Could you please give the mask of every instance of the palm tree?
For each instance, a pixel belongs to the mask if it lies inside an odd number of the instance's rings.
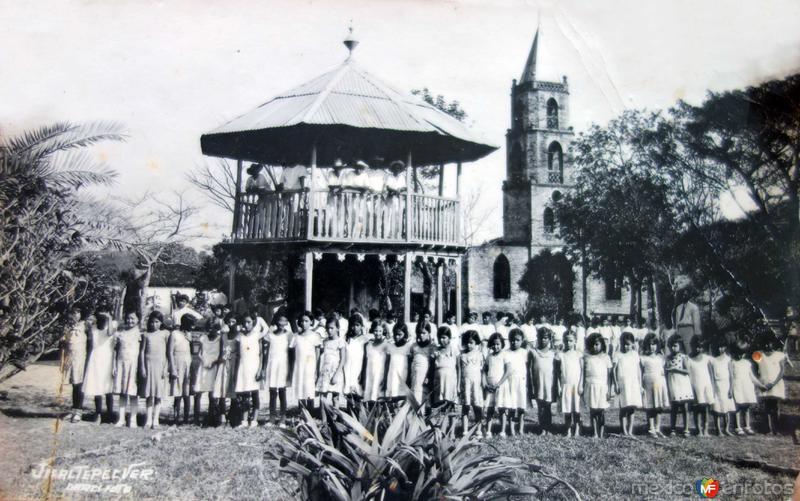
[[[12,138],[0,138],[0,382],[12,376],[36,359],[59,340],[63,327],[62,312],[80,299],[86,288],[84,278],[73,273],[70,267],[71,260],[90,241],[102,242],[103,228],[94,221],[80,192],[84,187],[113,184],[117,173],[87,149],[104,140],[120,141],[125,139],[119,125],[110,123],[79,124],[59,123],[23,133]]]

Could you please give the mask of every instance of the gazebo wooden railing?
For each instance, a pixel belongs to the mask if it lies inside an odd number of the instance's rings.
[[[339,191],[291,191],[256,193],[242,193],[237,198],[233,234],[233,242],[277,242],[311,240],[321,241],[374,243],[414,243],[455,246],[464,246],[460,238],[459,200],[437,196],[418,194],[389,194],[366,191],[343,190]],[[411,215],[406,213],[409,197],[412,205]],[[309,214],[309,206],[313,208],[313,214]]]

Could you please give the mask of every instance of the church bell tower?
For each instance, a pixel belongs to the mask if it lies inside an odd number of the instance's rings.
[[[503,188],[504,210],[504,242],[508,244],[521,244],[529,246],[531,257],[544,248],[560,247],[562,243],[557,234],[553,209],[553,203],[571,186],[573,179],[573,170],[568,154],[574,133],[569,124],[569,89],[566,75],[560,83],[536,80],[538,48],[541,33],[538,27],[520,81],[514,80],[511,89],[511,127],[506,134],[507,170]]]

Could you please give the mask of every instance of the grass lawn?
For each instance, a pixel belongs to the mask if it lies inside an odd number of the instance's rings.
[[[78,483],[91,483],[107,489],[121,483],[130,487],[131,492],[114,494],[121,499],[292,499],[293,480],[277,472],[275,465],[263,461],[263,453],[274,437],[274,431],[266,428],[239,430],[227,428],[165,427],[160,430],[118,429],[108,425],[95,426],[88,422],[69,424],[55,418],[66,409],[69,393],[59,403],[56,365],[41,363],[0,386],[0,443],[5,444],[0,460],[0,499],[108,499],[109,493],[86,494],[72,491]],[[790,470],[800,468],[800,447],[794,444],[790,433],[773,436],[650,439],[644,436],[630,438],[618,436],[615,410],[606,413],[611,435],[605,439],[529,435],[487,440],[487,446],[544,466],[546,471],[570,481],[586,499],[664,499],[699,498],[691,489],[695,481],[707,475],[719,480],[724,492],[716,499],[789,499],[794,478]],[[137,464],[155,471],[150,479],[88,481],[35,478],[37,464],[51,460],[55,472],[77,467],[121,469]],[[789,400],[784,407],[785,425],[796,427],[800,413],[800,385],[796,368],[789,383]]]

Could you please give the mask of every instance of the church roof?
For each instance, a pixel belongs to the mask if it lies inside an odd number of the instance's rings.
[[[538,50],[539,28],[538,26],[533,41],[532,46],[527,59],[522,75],[520,79],[520,83],[533,82],[536,80],[536,69]]]
[[[398,158],[404,158],[410,148],[416,165],[477,160],[498,148],[454,118],[415,96],[403,93],[363,69],[349,56],[340,66],[288,91],[281,93],[255,109],[202,136],[201,143],[204,154],[256,160],[267,163],[274,162],[279,152],[271,152],[262,141],[286,141],[281,131],[315,129],[309,136],[319,137],[328,133],[336,133],[340,142],[373,142],[382,138],[385,146],[405,151],[398,151]],[[247,148],[241,143],[242,134],[256,133],[262,142],[257,148]],[[292,140],[299,141],[300,137],[296,133]],[[306,144],[297,144],[298,148],[305,148]],[[309,143],[303,154],[311,149]]]

